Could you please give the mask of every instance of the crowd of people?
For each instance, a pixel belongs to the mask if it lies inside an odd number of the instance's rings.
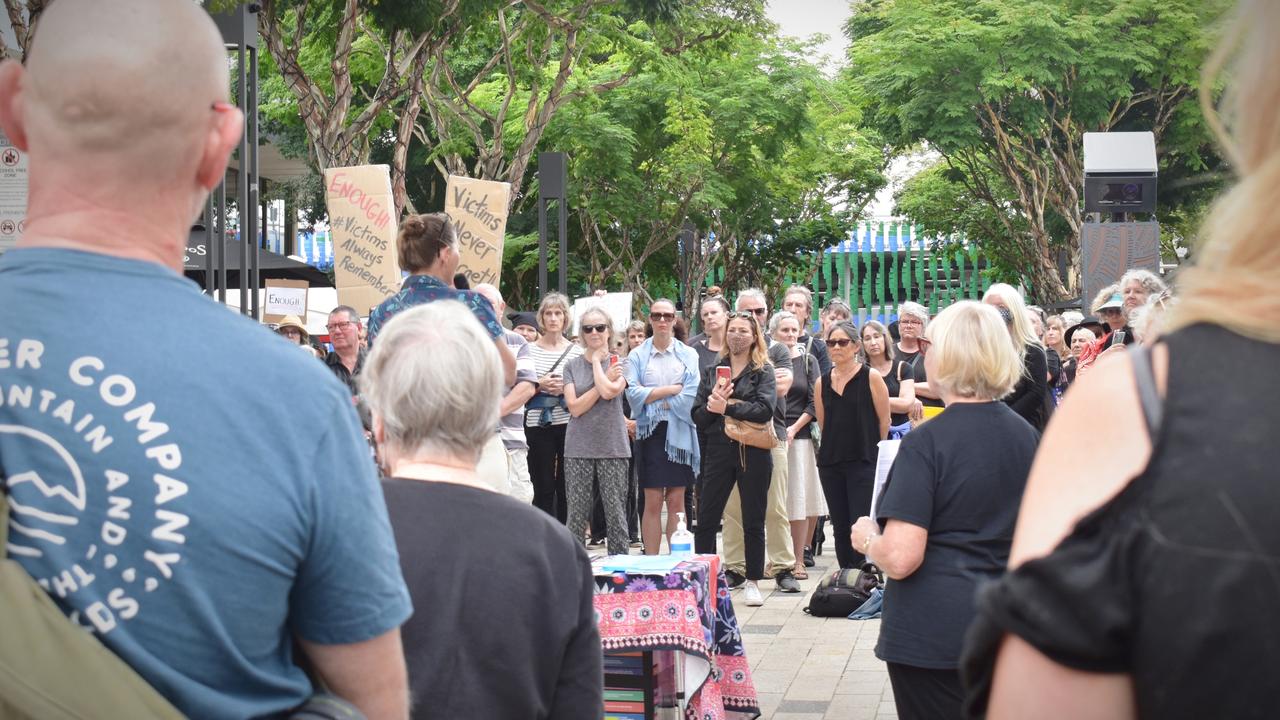
[[[717,554],[745,604],[763,605],[762,581],[796,593],[828,524],[840,568],[879,568],[888,578],[878,645],[901,717],[1269,717],[1279,704],[1275,563],[1280,553],[1272,428],[1280,381],[1265,369],[1280,360],[1280,223],[1271,211],[1280,192],[1279,5],[1244,0],[1236,30],[1210,67],[1238,58],[1227,148],[1240,181],[1221,201],[1193,266],[1179,271],[1175,291],[1151,271],[1132,269],[1079,312],[1049,316],[1005,283],[936,312],[907,301],[883,324],[833,297],[818,312],[811,288],[710,290],[694,309],[657,297],[633,321],[592,305],[575,318],[567,296],[548,292],[533,312],[508,312],[498,287],[461,284],[457,232],[444,214],[410,215],[399,226],[396,257],[408,276],[400,290],[368,312],[340,305],[327,318],[331,349],[320,352],[297,317],[268,330],[213,303],[181,276],[183,240],[241,138],[245,118],[230,103],[221,35],[200,5],[158,0],[58,0],[45,10],[27,63],[0,62],[0,128],[29,158],[28,222],[20,244],[0,259],[0,531],[7,539],[0,575],[0,717],[600,718],[603,676],[589,544],[604,538],[607,553],[663,553],[681,513],[690,516],[697,553]],[[874,509],[875,462],[885,440],[899,440],[896,459]],[[72,332],[88,309],[115,320],[109,333]],[[1107,438],[1081,458],[1081,441]]]

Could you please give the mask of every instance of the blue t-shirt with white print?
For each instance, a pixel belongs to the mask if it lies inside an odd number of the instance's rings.
[[[322,364],[255,323],[204,297],[191,282],[161,265],[69,250],[15,248],[0,256],[0,475],[11,499],[7,556],[19,561],[76,623],[91,631],[187,715],[203,718],[246,718],[282,712],[303,702],[313,689],[291,655],[294,635],[322,645],[370,640],[399,626],[412,613],[380,488],[349,393]]]

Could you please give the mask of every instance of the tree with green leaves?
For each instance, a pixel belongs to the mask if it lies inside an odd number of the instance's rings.
[[[768,282],[846,233],[852,218],[883,183],[884,148],[860,135],[857,108],[804,58],[806,46],[784,42],[768,26],[754,33],[740,32],[652,67],[605,97],[584,98],[563,108],[547,137],[557,147],[568,150],[578,233],[574,239],[584,250],[583,269],[592,286],[619,284],[645,296],[682,287],[684,306],[693,307],[702,280],[713,265],[727,266],[732,281]]]
[[[263,91],[273,102],[273,117],[287,127],[291,110],[297,112],[316,168],[366,163],[385,146],[398,208],[414,206],[407,178],[412,145],[428,148],[424,158],[442,175],[457,174],[512,183],[512,205],[521,197],[529,164],[551,118],[564,104],[589,93],[602,93],[626,83],[645,63],[720,36],[762,15],[761,0],[712,0],[675,4],[659,0],[418,0],[394,3],[383,0],[266,0],[258,23],[273,61],[266,74],[278,73],[280,82]],[[572,81],[584,65],[594,67],[596,80],[588,85]]]
[[[1215,22],[1226,4],[1224,0],[871,0],[858,3],[847,29],[853,40],[849,74],[872,102],[871,122],[899,149],[925,144],[941,154],[945,181],[960,184],[967,199],[988,205],[985,223],[996,223],[1004,242],[1004,265],[1023,267],[1022,279],[1040,300],[1064,299],[1070,294],[1057,269],[1058,250],[1065,251],[1077,276],[1083,204],[1082,134],[1087,131],[1148,130],[1156,134],[1163,170],[1201,172],[1216,163],[1195,101],[1201,64],[1215,39]]]

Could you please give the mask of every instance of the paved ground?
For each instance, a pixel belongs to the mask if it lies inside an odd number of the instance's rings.
[[[810,579],[802,581],[803,594],[772,593],[773,582],[764,580],[760,585],[766,599],[763,607],[747,607],[740,599],[741,591],[734,591],[734,601],[763,714],[764,720],[867,720],[897,718],[892,692],[884,664],[872,653],[879,633],[880,620],[856,621],[840,618],[816,618],[803,613],[809,594],[827,569],[835,566],[834,550],[828,545],[823,554],[816,557],[817,567],[809,569]]]

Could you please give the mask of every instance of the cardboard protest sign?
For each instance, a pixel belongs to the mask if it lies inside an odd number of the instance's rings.
[[[265,323],[280,323],[287,315],[293,315],[305,321],[308,305],[307,305],[309,285],[308,281],[300,281],[280,279],[267,279],[265,283],[265,297],[263,319]]]
[[[624,333],[632,318],[633,293],[627,292],[617,292],[597,296],[593,295],[579,298],[574,301],[572,308],[572,334],[576,336],[578,332],[579,322],[582,315],[587,309],[598,307],[604,310],[609,316],[617,333]]]
[[[24,232],[27,206],[28,184],[27,156],[10,142],[6,136],[0,131],[0,254],[16,243],[18,236]]]
[[[367,165],[351,167],[328,168],[324,171],[325,191],[331,233],[334,245],[336,286],[340,303],[355,308],[362,316],[400,289],[402,276],[396,260],[396,240],[397,228],[388,165]]]
[[[459,240],[461,260],[457,272],[466,275],[473,287],[481,282],[498,286],[502,263],[504,239],[511,185],[507,183],[471,179],[466,177],[449,175],[446,193],[445,212],[456,227]]]

